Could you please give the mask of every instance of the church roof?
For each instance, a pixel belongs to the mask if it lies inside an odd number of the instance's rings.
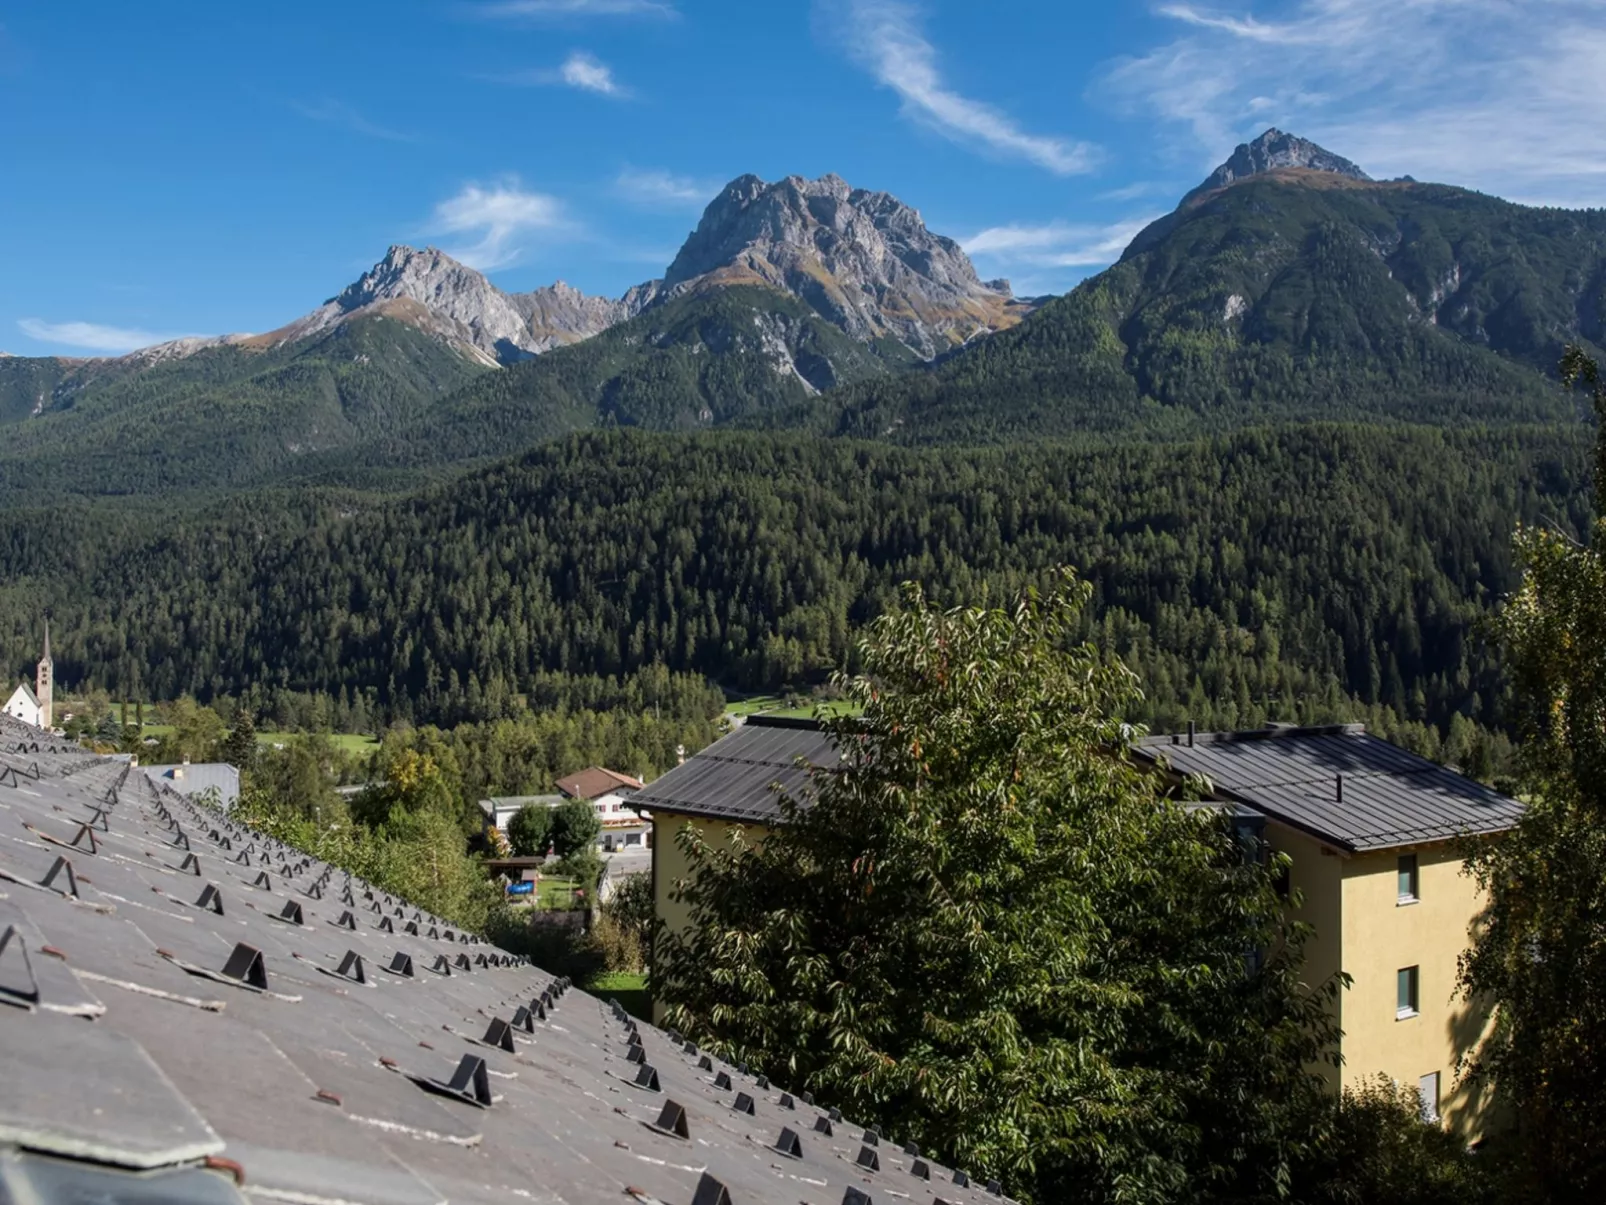
[[[38,701],[33,689],[30,685],[25,682],[19,685],[11,697],[14,699],[18,693],[22,694],[30,705],[37,707]]]

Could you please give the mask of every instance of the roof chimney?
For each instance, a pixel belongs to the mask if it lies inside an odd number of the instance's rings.
[[[1336,776],[1336,791],[1335,797],[1338,802],[1343,802],[1344,779],[1341,773]]]
[[[1188,721],[1187,738],[1187,744],[1191,749],[1195,744],[1195,721],[1191,719]]]

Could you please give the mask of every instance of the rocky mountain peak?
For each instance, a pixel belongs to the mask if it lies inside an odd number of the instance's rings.
[[[1305,139],[1271,127],[1250,143],[1240,144],[1229,158],[1183,200],[1184,205],[1198,196],[1227,186],[1238,180],[1283,168],[1300,168],[1331,173],[1367,182],[1372,178],[1355,164]]]
[[[794,175],[770,184],[750,174],[733,179],[710,204],[664,276],[663,296],[710,285],[752,283],[793,292],[851,335],[864,339],[891,334],[927,358],[982,333],[1013,324],[1024,311],[997,282],[983,283],[957,242],[929,231],[918,212],[889,193],[855,188],[834,173],[812,180]]]
[[[562,282],[524,294],[506,294],[479,272],[433,246],[417,249],[401,244],[391,246],[384,257],[347,288],[313,312],[264,339],[279,342],[311,336],[359,316],[380,315],[396,318],[451,342],[470,357],[492,365],[513,362],[589,336],[628,316],[626,302],[590,297]]]

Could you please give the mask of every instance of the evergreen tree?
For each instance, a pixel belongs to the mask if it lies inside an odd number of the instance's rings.
[[[220,748],[220,755],[225,762],[234,766],[244,774],[253,771],[257,759],[258,745],[254,721],[249,708],[242,705],[236,709],[234,726]]]
[[[957,1167],[1001,1179],[1010,1193],[1049,1203],[1273,1195],[1310,1139],[1323,1087],[1314,1070],[1336,1039],[1323,999],[1297,983],[1303,929],[1286,926],[1273,881],[1278,868],[1248,855],[1221,814],[1178,806],[1123,753],[1134,733],[1117,718],[1137,694],[1133,674],[1076,639],[1087,590],[1067,575],[1046,598],[1027,591],[1011,609],[938,610],[911,587],[901,609],[874,622],[860,649],[863,672],[838,683],[863,716],[829,721],[842,765],[812,775],[813,806],[785,799],[786,822],[755,849],[736,828],[728,848],[707,844],[690,825],[677,837],[694,871],[672,889],[691,911],[689,928],[663,937],[654,957],[654,991],[672,1023],[718,1051],[799,1086]]]

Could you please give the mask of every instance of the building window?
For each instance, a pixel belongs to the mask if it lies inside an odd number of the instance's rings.
[[[1440,1121],[1439,1072],[1433,1072],[1420,1077],[1418,1087],[1422,1121],[1435,1124]]]
[[[1397,970],[1397,1019],[1404,1019],[1417,1016],[1419,999],[1419,967],[1414,966]]]
[[[1419,876],[1417,855],[1413,854],[1399,856],[1397,867],[1397,903],[1406,904],[1418,902]]]

